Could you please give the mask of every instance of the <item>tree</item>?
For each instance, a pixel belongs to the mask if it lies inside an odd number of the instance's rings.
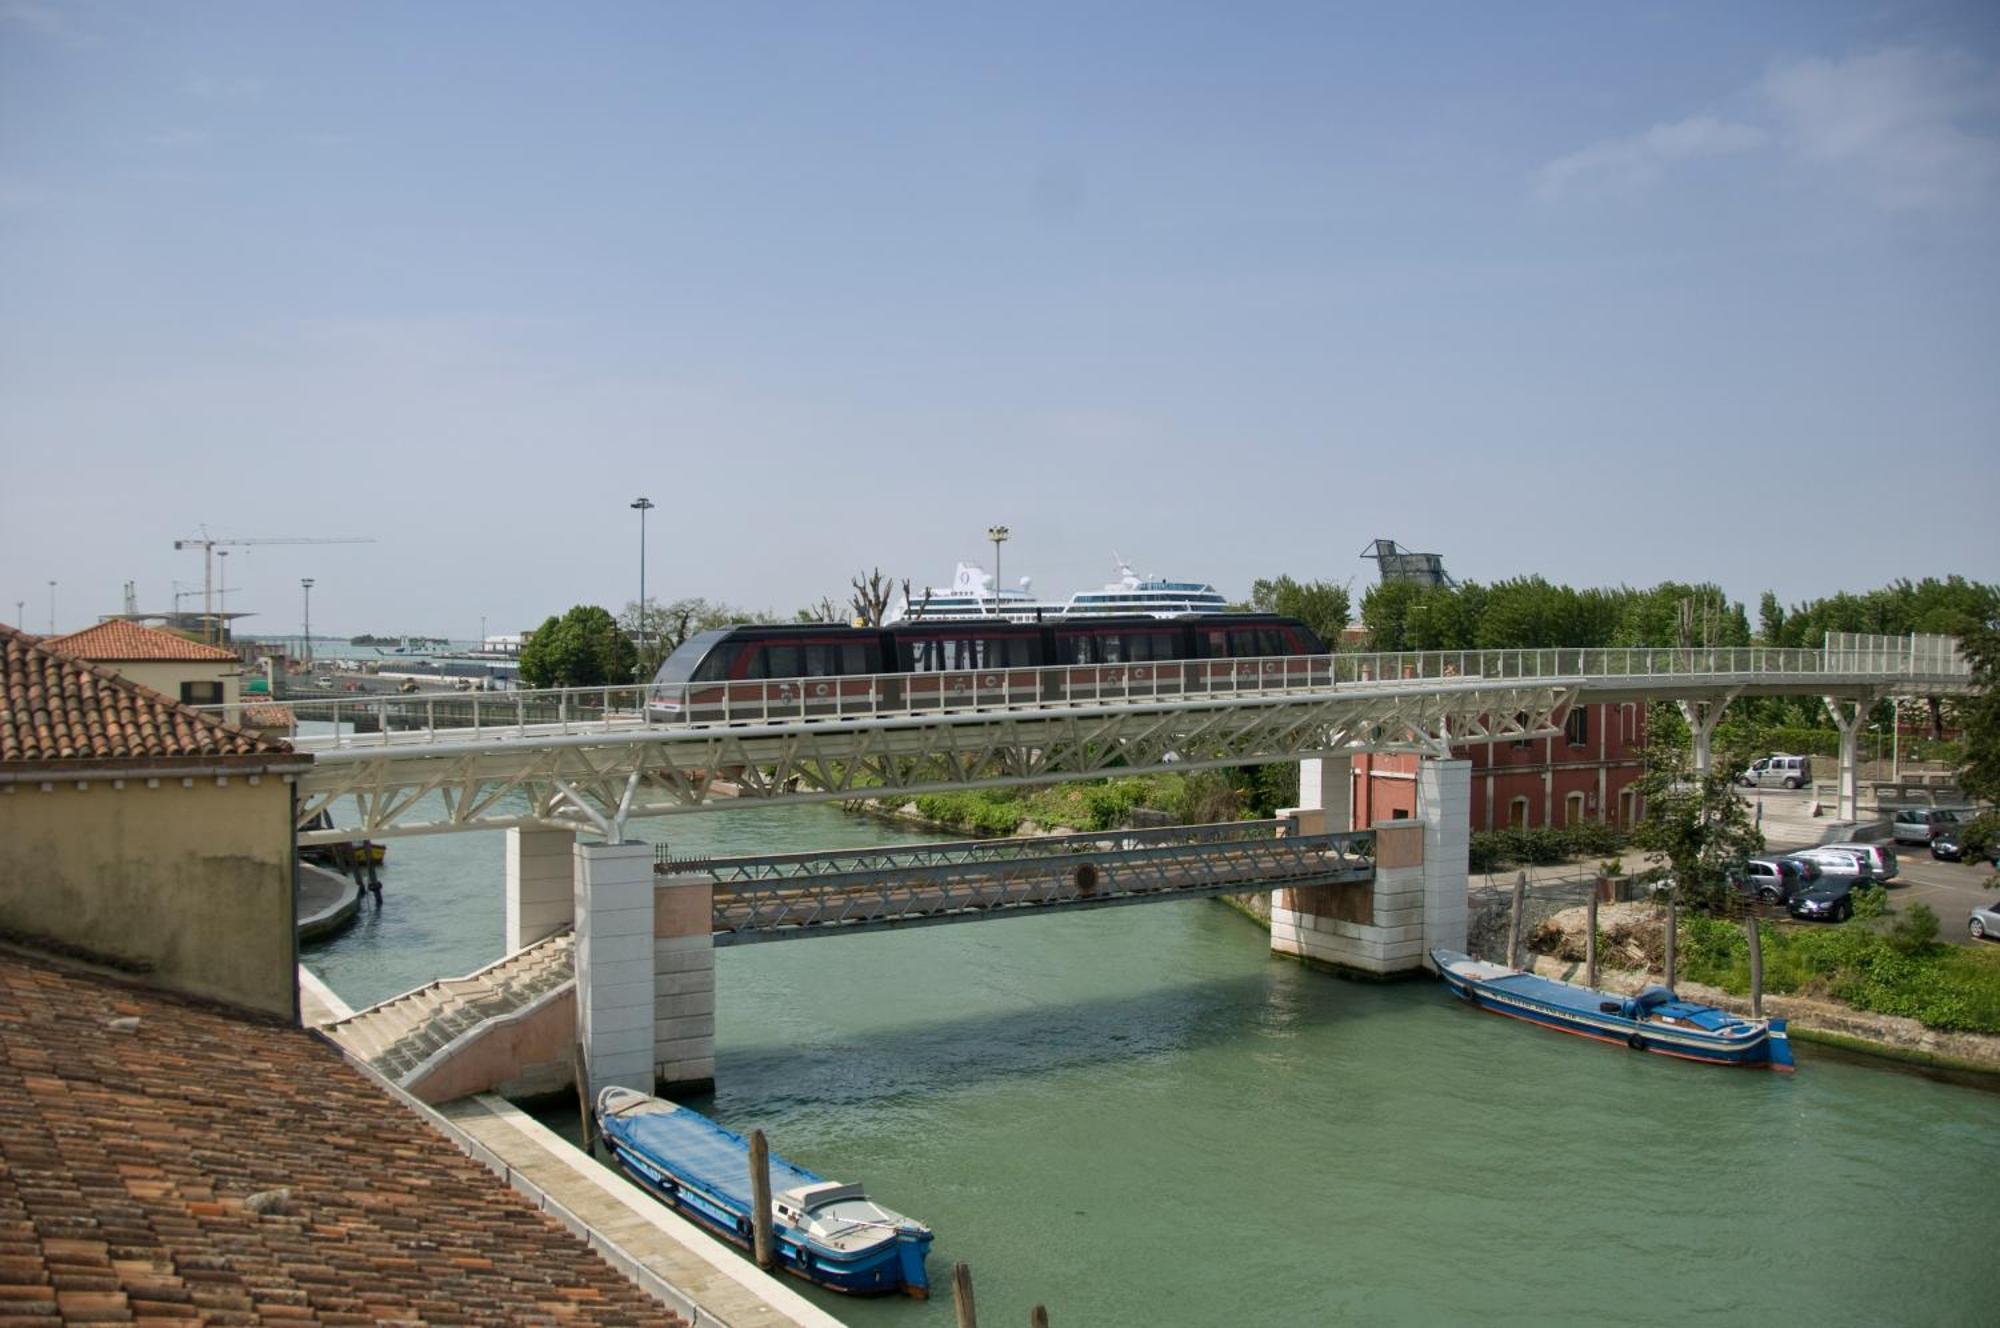
[[[881,625],[894,589],[893,579],[884,577],[878,566],[866,575],[858,574],[851,579],[852,594],[850,601],[855,615],[865,626],[876,627]]]
[[[1345,586],[1323,581],[1299,582],[1287,574],[1273,580],[1259,579],[1252,584],[1250,602],[1256,610],[1297,618],[1316,633],[1332,649],[1338,649],[1341,634],[1349,622],[1351,609],[1349,591]]]
[[[577,605],[559,618],[550,616],[523,644],[520,660],[520,677],[527,687],[570,687],[628,683],[633,681],[637,655],[633,642],[608,611],[596,605]]]
[[[1964,727],[1963,758],[1958,772],[1961,789],[1969,797],[1986,801],[2000,800],[2000,626],[1990,621],[1962,634],[1961,648],[1972,664],[1974,694],[1960,702],[1958,709]]]
[[[1667,869],[1678,901],[1714,912],[1732,892],[1732,874],[1742,860],[1762,852],[1765,839],[1752,821],[1749,805],[1737,793],[1731,773],[1747,763],[1748,753],[1717,750],[1705,777],[1698,777],[1692,766],[1692,742],[1686,726],[1669,706],[1657,703],[1649,709],[1643,773],[1639,782],[1646,813],[1634,830],[1634,840],[1656,866]]]

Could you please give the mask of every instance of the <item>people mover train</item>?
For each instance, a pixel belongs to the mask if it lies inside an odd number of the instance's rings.
[[[1000,621],[905,622],[879,629],[821,625],[741,625],[701,632],[671,653],[654,678],[648,708],[652,718],[680,722],[753,722],[765,717],[822,717],[878,711],[948,709],[958,705],[1030,705],[1283,686],[1325,685],[1327,645],[1297,619],[1263,614],[1218,614],[1166,619],[1126,617],[1019,623]]]

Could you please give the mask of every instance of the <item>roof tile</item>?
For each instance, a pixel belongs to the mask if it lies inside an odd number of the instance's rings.
[[[93,664],[59,651],[0,623],[0,766],[69,762],[235,757],[290,753],[290,744],[259,736],[189,708]]]
[[[177,662],[240,662],[237,653],[224,648],[198,642],[123,619],[108,619],[88,628],[63,635],[42,638],[43,644],[73,657],[101,662],[170,661]]]

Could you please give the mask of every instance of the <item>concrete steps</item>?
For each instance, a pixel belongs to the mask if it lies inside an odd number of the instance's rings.
[[[489,1022],[524,1009],[573,979],[573,935],[566,930],[525,948],[465,977],[441,979],[325,1026],[323,1031],[391,1080],[403,1085],[440,1050]]]

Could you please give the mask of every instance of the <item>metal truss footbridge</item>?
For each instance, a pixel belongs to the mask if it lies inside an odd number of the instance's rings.
[[[380,697],[289,703],[293,743],[316,760],[298,779],[300,843],[509,827],[568,828],[618,837],[626,820],[756,802],[909,798],[925,792],[1048,783],[1103,775],[1240,766],[1363,749],[1446,753],[1453,746],[1553,735],[1572,703],[1652,698],[1718,706],[1739,695],[1812,695],[1865,704],[1883,697],[1952,694],[1969,689],[1969,669],[1948,638],[1832,638],[1823,650],[1761,648],[1524,650],[1279,657],[727,683],[722,689],[638,687]],[[309,829],[327,811],[341,828]]]

